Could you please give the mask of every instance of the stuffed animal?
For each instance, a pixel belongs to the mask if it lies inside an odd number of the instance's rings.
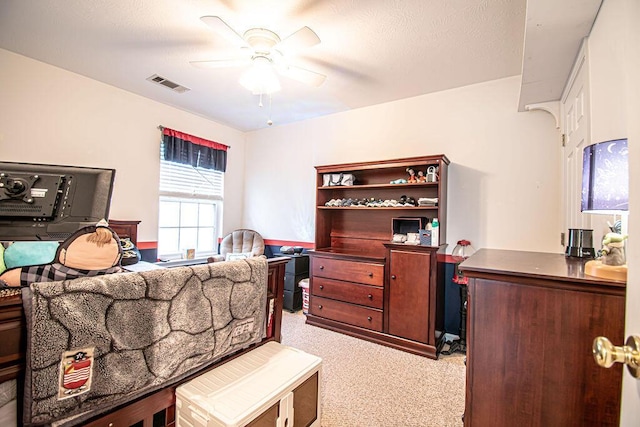
[[[625,265],[626,261],[624,251],[624,241],[629,236],[611,232],[605,235],[602,244],[603,244],[601,262],[606,265],[615,266]]]
[[[101,221],[95,226],[84,227],[76,232],[64,241],[57,249],[54,260],[47,264],[34,265],[14,268],[6,271],[0,275],[0,284],[4,283],[9,286],[28,286],[34,282],[57,281],[87,276],[94,276],[114,273],[122,271],[120,264],[122,256],[122,250],[119,239],[116,233],[108,227],[106,221]]]
[[[409,175],[408,180],[407,178],[408,183],[416,183],[417,181],[417,177],[416,177],[414,169],[410,168],[406,168],[406,171]]]

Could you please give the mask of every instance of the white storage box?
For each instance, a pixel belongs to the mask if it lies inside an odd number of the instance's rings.
[[[265,425],[281,427],[320,427],[320,412],[319,389],[322,360],[318,357],[275,342],[269,342],[222,365],[176,388],[176,415],[178,427],[240,427],[250,425]]]

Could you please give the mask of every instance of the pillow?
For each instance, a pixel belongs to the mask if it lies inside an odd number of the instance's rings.
[[[87,226],[77,231],[65,240],[59,247],[55,257],[55,261],[69,268],[88,271],[105,269],[120,265],[122,250],[117,236],[112,230],[107,227],[101,226]]]
[[[114,231],[98,222],[98,226],[87,226],[75,232],[59,245],[54,242],[57,247],[54,257],[49,257],[48,261],[40,264],[29,264],[9,269],[0,275],[0,280],[11,286],[27,286],[35,282],[41,282],[60,281],[79,277],[92,276],[115,273],[122,271],[120,264],[122,249],[118,238]],[[17,242],[12,245],[21,248],[20,243],[32,243],[32,245],[25,245],[35,247],[34,243],[41,245],[48,242]]]
[[[18,267],[51,263],[54,259],[59,245],[58,242],[26,242],[16,242],[7,247],[4,253],[4,262],[7,269]]]
[[[226,256],[225,261],[242,260],[253,256],[252,252],[247,252],[245,253],[227,253]]]

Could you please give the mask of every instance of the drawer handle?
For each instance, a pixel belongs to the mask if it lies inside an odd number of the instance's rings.
[[[372,294],[368,294],[368,299],[372,300],[373,298]]]
[[[373,277],[373,273],[371,271],[368,275],[369,277]]]
[[[318,305],[318,308],[321,309],[324,307],[322,305]]]
[[[370,316],[368,316],[367,319],[368,321],[372,321],[372,317]]]
[[[321,284],[319,287],[320,290],[323,290],[324,288],[323,284],[322,286]]]
[[[391,279],[395,280],[396,279],[396,275],[391,275]]]
[[[324,270],[324,266],[322,264],[319,268],[320,270]]]

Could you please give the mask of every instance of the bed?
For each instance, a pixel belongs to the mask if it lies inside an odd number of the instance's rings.
[[[121,364],[119,370],[125,373],[123,377],[113,381],[114,385],[132,384],[131,393],[116,388],[114,396],[106,398],[95,391],[100,385],[106,390],[105,380],[96,375],[94,393],[85,393],[59,398],[52,396],[55,390],[50,387],[50,378],[61,378],[56,388],[63,384],[66,372],[60,367],[60,377],[55,371],[61,365],[51,360],[51,354],[65,354],[57,348],[51,353],[41,354],[35,347],[45,348],[65,340],[57,339],[53,328],[38,328],[39,317],[49,309],[49,301],[56,288],[33,286],[23,296],[17,295],[0,297],[0,367],[0,383],[17,379],[18,409],[25,408],[18,418],[32,425],[55,423],[59,425],[172,426],[175,421],[175,388],[182,383],[268,341],[279,341],[285,264],[289,259],[284,257],[266,260],[265,273],[257,279],[266,282],[266,293],[247,305],[258,304],[261,317],[249,326],[244,320],[248,316],[245,303],[236,304],[234,319],[226,319],[222,328],[218,324],[216,339],[220,346],[206,354],[190,355],[184,360],[170,360],[163,364],[147,363],[154,378],[130,379],[129,374],[136,369],[127,370],[127,364]],[[228,267],[207,265],[169,269],[165,272],[125,273],[130,276],[114,275],[129,278],[137,286],[148,287],[139,295],[144,298],[150,295],[148,285],[161,276],[170,281],[180,277],[198,277],[206,282]],[[189,345],[168,340],[145,343],[129,343],[127,336],[142,335],[138,333],[105,338],[104,346],[96,345],[92,355],[95,367],[99,367],[98,360],[106,360],[107,349],[115,347],[131,350],[144,347],[145,361],[151,347],[158,353],[172,354]],[[182,335],[206,336],[204,327],[172,321]],[[100,299],[111,298],[109,292],[114,293],[114,282],[104,276],[101,280],[110,283],[94,282],[88,278],[89,285],[99,287]],[[107,302],[112,318],[124,318],[135,304],[126,309],[125,301]],[[65,349],[83,350],[83,340],[75,336],[66,340]],[[183,293],[181,307],[195,307],[193,294]],[[68,357],[78,368],[82,366],[82,350]],[[66,285],[66,293],[78,293],[79,283],[75,281]],[[134,328],[140,326],[135,324],[142,312],[128,320]],[[194,341],[198,350],[208,346],[202,341]],[[58,310],[68,310],[68,305],[58,303]],[[156,335],[163,338],[170,336],[160,330]],[[239,262],[245,264],[258,265],[259,261]],[[207,286],[191,284],[195,290]],[[85,326],[97,323],[89,318]],[[161,285],[151,297],[157,298]],[[164,322],[154,320],[146,323],[159,324]],[[104,378],[115,378],[113,371]],[[37,342],[47,343],[47,338],[51,344],[43,345]]]

